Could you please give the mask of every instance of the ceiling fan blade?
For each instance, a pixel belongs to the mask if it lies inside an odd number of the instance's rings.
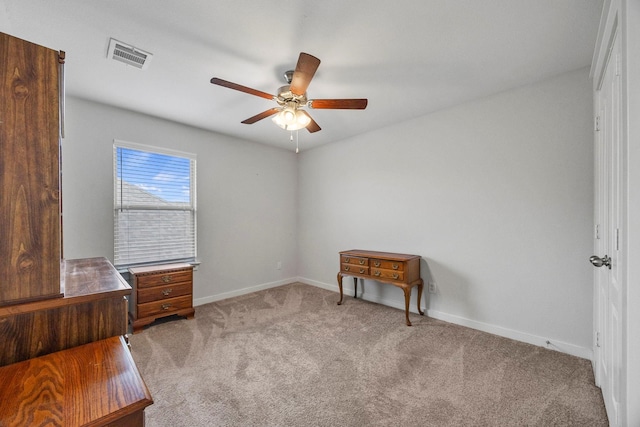
[[[316,71],[320,64],[320,59],[306,53],[301,52],[294,72],[290,86],[290,91],[296,95],[304,95]]]
[[[314,100],[309,100],[308,104],[311,108],[318,109],[364,109],[367,107],[368,101],[367,99],[316,99]]]
[[[300,109],[301,110],[297,110],[308,117],[310,121],[306,128],[310,133],[313,133],[321,130],[320,126],[316,123],[314,119],[304,110]]]
[[[250,94],[271,100],[275,98],[274,95],[244,86],[234,83],[215,77],[209,81],[213,84],[218,85]]]
[[[268,117],[279,112],[281,108],[277,108],[275,107],[268,110],[262,112],[241,122],[241,123],[246,124],[252,124],[258,121]]]

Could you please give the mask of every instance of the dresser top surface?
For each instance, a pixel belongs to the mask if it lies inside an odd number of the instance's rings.
[[[192,264],[186,263],[174,263],[170,264],[166,264],[149,266],[139,267],[132,267],[128,269],[129,273],[134,274],[138,274],[153,273],[171,270],[193,268]]]
[[[421,258],[420,255],[404,254],[387,252],[383,252],[366,250],[352,249],[354,250],[342,251],[341,250],[340,255],[358,257],[375,258],[393,260],[402,261],[406,261],[417,258]]]
[[[109,420],[116,414],[130,413],[141,409],[153,403],[151,396],[122,337],[114,337],[20,362],[0,368],[0,425],[12,426],[25,425],[27,419],[38,425],[38,421],[53,421],[58,425],[93,425],[100,420]]]
[[[63,263],[64,270],[62,275],[65,298],[84,296],[82,295],[105,293],[120,291],[130,291],[131,288],[109,261],[105,258],[101,257],[91,258],[65,260]]]
[[[64,294],[62,298],[51,298],[20,304],[0,306],[0,318],[5,316],[59,308],[60,307],[108,298],[123,297],[131,294],[131,287],[122,277],[109,261],[103,257],[66,260],[61,261],[60,287]]]

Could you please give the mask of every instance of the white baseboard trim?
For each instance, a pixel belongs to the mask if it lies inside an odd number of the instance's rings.
[[[499,336],[546,348],[589,360],[593,362],[593,350],[591,349],[560,341],[550,339],[507,328],[473,320],[459,316],[433,310],[426,310],[426,315],[432,318],[467,327]],[[373,295],[358,296],[364,300],[385,305],[402,310],[404,310],[404,300],[396,300],[386,299]],[[328,284],[305,278],[299,277],[297,281],[339,293],[338,285]],[[346,296],[352,296],[355,288],[346,284],[353,281],[347,281],[343,285],[343,294]],[[410,307],[410,312],[417,313],[415,302]],[[421,305],[424,307],[424,300]]]
[[[195,306],[203,305],[209,303],[243,295],[280,286],[298,281],[298,277],[294,277],[273,282],[265,283],[224,293],[194,299],[193,304]]]
[[[593,353],[592,349],[587,348],[568,343],[562,341],[554,340],[503,327],[485,323],[450,314],[432,310],[427,310],[426,314],[430,317],[440,320],[474,329],[515,340],[557,351],[592,361],[593,359]]]

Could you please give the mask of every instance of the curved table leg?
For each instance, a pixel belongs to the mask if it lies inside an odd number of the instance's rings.
[[[424,315],[424,311],[421,310],[421,300],[423,291],[424,283],[422,279],[421,279],[419,284],[418,285],[418,291],[417,308],[420,315]]]
[[[342,279],[343,277],[341,272],[338,272],[337,276],[337,280],[339,287],[340,296],[340,300],[338,301],[337,305],[341,305],[342,303],[343,298],[343,294]]]
[[[404,292],[405,300],[405,312],[406,322],[407,326],[412,326],[412,325],[409,319],[409,307],[410,303],[411,287],[405,287],[403,286],[402,288]]]

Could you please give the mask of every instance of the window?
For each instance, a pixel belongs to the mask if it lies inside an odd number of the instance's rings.
[[[195,176],[196,162],[195,155],[118,141],[114,141],[114,264],[119,267],[175,261],[194,261],[196,256],[196,190]]]

